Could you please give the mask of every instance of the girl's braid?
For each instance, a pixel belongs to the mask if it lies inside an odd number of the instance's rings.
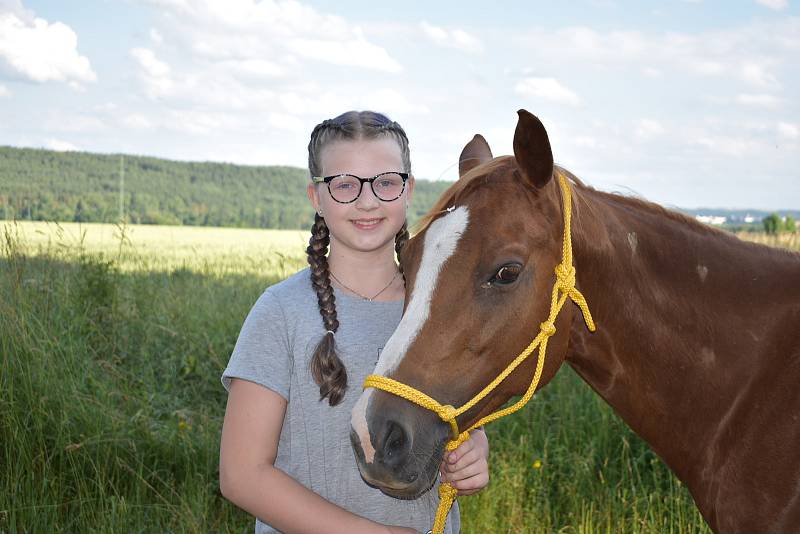
[[[409,238],[409,233],[407,229],[407,223],[404,222],[403,226],[401,228],[398,232],[395,237],[395,251],[397,256],[398,262],[398,267],[403,278],[405,281],[405,277],[403,272],[402,263],[400,262],[402,251],[405,245]]]
[[[308,261],[310,266],[312,285],[317,295],[319,308],[326,332],[318,344],[311,359],[310,368],[311,374],[320,389],[320,400],[327,398],[331,407],[342,401],[347,385],[347,374],[344,364],[336,353],[334,333],[338,330],[339,325],[336,312],[334,291],[331,284],[327,258],[328,245],[330,241],[328,228],[322,216],[316,215],[312,229],[312,233],[307,250]]]

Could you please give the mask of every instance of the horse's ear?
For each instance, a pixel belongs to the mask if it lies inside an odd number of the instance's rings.
[[[552,179],[554,163],[551,148],[546,130],[541,122],[537,117],[522,108],[518,113],[518,123],[516,127],[513,143],[514,154],[520,171],[535,187],[542,188]]]
[[[492,159],[493,157],[489,146],[483,135],[476,134],[470,142],[463,149],[459,158],[459,177],[463,177],[468,171]]]

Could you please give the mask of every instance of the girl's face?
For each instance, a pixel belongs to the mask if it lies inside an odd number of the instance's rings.
[[[377,199],[368,183],[363,184],[360,195],[355,201],[345,204],[339,203],[331,197],[327,184],[309,184],[308,195],[316,211],[321,211],[331,235],[332,248],[342,246],[356,252],[371,252],[388,246],[393,250],[395,236],[405,222],[407,204],[410,200],[415,180],[410,176],[400,197],[388,202]],[[345,173],[367,178],[389,171],[404,172],[401,150],[399,145],[391,136],[376,139],[335,141],[325,146],[320,155],[320,160],[323,176],[337,175]]]

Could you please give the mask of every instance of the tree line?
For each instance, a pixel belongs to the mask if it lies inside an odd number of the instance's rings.
[[[17,219],[70,222],[118,222],[123,219],[129,223],[295,229],[308,228],[313,221],[313,211],[306,197],[307,170],[289,166],[251,166],[206,162],[182,162],[144,156],[108,155],[79,152],[61,152],[39,149],[0,147],[0,219]],[[417,180],[409,217],[412,222],[426,212],[451,182]]]
[[[785,232],[795,232],[797,229],[796,220],[793,216],[789,215],[782,217],[776,213],[772,213],[762,219],[762,222],[764,230],[767,234],[773,234],[773,235]]]

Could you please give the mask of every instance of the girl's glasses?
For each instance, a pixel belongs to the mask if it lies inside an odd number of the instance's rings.
[[[326,183],[332,198],[339,203],[352,203],[360,196],[364,183],[369,183],[375,196],[382,201],[387,202],[395,200],[401,196],[405,188],[405,184],[409,177],[409,173],[395,172],[385,172],[370,178],[363,178],[350,174],[342,174],[324,177],[312,177],[313,183]]]

